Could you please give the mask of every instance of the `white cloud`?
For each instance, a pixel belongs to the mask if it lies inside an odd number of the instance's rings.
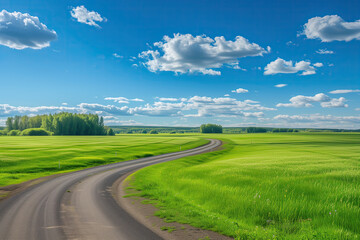
[[[320,50],[316,51],[316,53],[321,54],[334,54],[334,51],[329,50],[325,49],[318,49]]]
[[[87,25],[99,27],[100,29],[100,26],[95,22],[106,22],[107,20],[107,19],[103,17],[102,18],[100,14],[94,11],[88,11],[83,5],[81,6],[77,6],[77,7],[72,9],[70,13],[73,18],[77,19],[78,22],[87,24]]]
[[[232,92],[237,93],[246,93],[249,91],[247,89],[241,88],[237,88],[239,89],[232,90]]]
[[[276,85],[275,86],[275,87],[280,88],[286,87],[288,85],[286,84],[278,84]]]
[[[134,99],[130,99],[130,101],[139,102],[144,102],[144,100],[143,99],[135,98]]]
[[[312,103],[319,102],[322,107],[327,108],[348,107],[347,103],[345,105],[346,99],[342,97],[338,99],[334,98],[330,98],[330,97],[322,93],[320,93],[313,96],[306,96],[300,95],[293,97],[289,100],[291,102],[289,103],[280,103],[275,106],[280,107],[313,107]]]
[[[183,102],[177,103],[159,102],[155,102],[153,105],[147,104],[143,107],[136,107],[131,109],[131,113],[139,115],[154,116],[181,116],[181,109],[182,111],[185,105]]]
[[[64,102],[60,105],[67,106],[69,104],[65,102]]]
[[[48,113],[65,111],[70,112],[76,112],[81,111],[75,107],[59,106],[38,106],[34,107],[18,106],[19,107],[12,106],[8,104],[0,104],[0,117],[12,116],[14,115],[35,114],[41,114]]]
[[[323,42],[340,41],[350,41],[355,39],[360,41],[360,20],[352,22],[345,22],[340,16],[336,15],[327,15],[323,17],[316,17],[309,19],[307,23],[304,26],[304,30],[302,34],[306,35],[307,38],[312,39],[319,39]]]
[[[156,98],[160,100],[158,101],[172,101],[170,102],[178,101],[178,99],[176,98],[170,98],[158,97],[160,98]]]
[[[297,62],[294,64],[291,60],[289,61],[285,61],[284,59],[278,58],[274,61],[269,63],[264,69],[264,75],[272,75],[280,73],[285,73],[285,74],[301,72],[301,75],[308,75],[315,74],[316,72],[316,68],[314,67],[323,67],[322,63],[316,63],[312,65],[311,62],[307,61],[303,61]]]
[[[351,90],[349,89],[344,89],[342,90],[334,90],[329,92],[329,93],[334,94],[342,94],[351,93],[355,93],[360,92],[360,90],[358,89]]]
[[[193,36],[190,34],[174,34],[173,38],[164,35],[163,41],[154,43],[154,46],[160,50],[150,50],[142,52],[138,57],[145,59],[144,65],[152,72],[163,71],[169,71],[177,73],[201,73],[205,75],[221,75],[220,71],[213,69],[219,69],[225,64],[232,66],[238,66],[238,62],[240,58],[251,56],[261,56],[265,53],[269,53],[270,49],[265,50],[257,44],[251,43],[246,39],[240,36],[236,37],[235,41],[227,41],[223,36],[217,37],[213,39],[204,35],[200,36]]]
[[[286,43],[287,46],[292,46],[290,45],[294,46],[298,46],[299,45],[291,41],[289,41],[287,42]]]
[[[129,103],[129,99],[124,97],[107,97],[105,98],[104,99],[104,100],[108,100],[113,101],[119,103]]]
[[[304,115],[278,115],[274,117],[274,119],[288,123],[294,123],[300,126],[305,126],[303,125],[309,124],[306,126],[313,127],[324,127],[325,123],[329,126],[340,128],[355,128],[355,124],[360,124],[360,116],[336,116],[330,115],[310,114],[306,114]]]
[[[46,25],[40,22],[38,17],[32,16],[27,13],[14,12],[12,13],[2,10],[0,13],[0,44],[6,46],[10,48],[21,50],[27,48],[37,49],[41,49],[50,46],[50,42],[57,39],[57,35],[55,31],[48,29]]]
[[[113,53],[113,56],[116,58],[122,58],[124,57],[116,53]]]
[[[185,110],[195,110],[198,112],[195,114],[188,114],[184,116],[191,117],[210,117],[214,116],[219,117],[238,117],[236,116],[245,117],[256,117],[258,118],[264,115],[262,111],[269,111],[277,109],[264,107],[256,102],[251,100],[239,101],[233,98],[225,97],[217,98],[194,96],[188,100],[188,103],[184,109]],[[257,111],[255,112],[247,112],[249,111]]]
[[[112,105],[103,105],[95,103],[92,104],[88,103],[82,103],[77,106],[81,109],[89,111],[94,111],[98,113],[98,114],[109,113],[107,114],[122,115],[131,115],[131,113],[129,111],[129,107],[125,106],[121,107],[119,107]]]
[[[109,126],[121,125],[128,126],[136,126],[143,125],[143,123],[137,122],[134,120],[119,120],[114,119],[110,120],[105,120],[104,123]]]
[[[247,118],[251,117],[260,118],[264,115],[263,111],[273,111],[277,109],[261,106],[257,101],[249,100],[239,101],[234,98],[224,97],[215,98],[204,96],[194,96],[188,99],[186,98],[178,98],[177,101],[157,101],[152,104],[146,103],[145,105],[133,107],[124,106],[104,105],[96,103],[81,103],[74,107],[66,106],[49,106],[27,107],[21,106],[17,107],[6,104],[0,104],[0,118],[10,116],[21,115],[45,114],[62,112],[85,113],[93,113],[105,116],[105,120],[114,120],[116,116],[135,116],[172,117],[230,117],[243,117]],[[135,99],[130,99],[122,97],[118,97],[116,98],[106,98],[109,100],[123,103],[127,101],[135,101]]]
[[[318,67],[323,67],[324,66],[323,63],[318,63],[320,62],[313,64],[313,66]]]
[[[137,102],[142,102],[145,100],[137,98],[131,99],[130,99],[123,97],[107,97],[105,98],[104,99],[104,100],[115,101],[113,102],[122,103],[129,103],[130,101]]]
[[[226,94],[223,96],[228,97],[230,96],[230,94]]]

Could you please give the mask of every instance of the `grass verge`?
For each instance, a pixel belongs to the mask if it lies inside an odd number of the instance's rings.
[[[209,142],[197,135],[175,135],[158,135],[154,136],[142,135],[95,136],[35,136],[31,137],[23,136],[6,136],[0,137],[0,187],[12,184],[17,184],[29,180],[45,176],[66,172],[79,170],[90,167],[140,158],[172,152],[180,151],[180,145],[182,150],[191,149]]]
[[[156,214],[168,221],[175,221],[218,232],[239,239],[359,239],[360,229],[360,134],[332,133],[296,133],[292,134],[256,134],[207,136],[219,138],[225,142],[225,150],[185,158],[145,168],[133,174],[130,179],[132,186],[141,191],[140,195],[154,201],[160,209]]]

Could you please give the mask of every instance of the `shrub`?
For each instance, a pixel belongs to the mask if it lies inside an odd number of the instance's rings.
[[[46,129],[40,128],[28,128],[30,129],[26,129],[21,132],[21,135],[24,136],[51,136],[52,134],[51,132],[44,130]]]
[[[8,132],[7,135],[10,136],[16,136],[20,135],[20,131],[18,130],[12,130]]]
[[[144,134],[147,134],[147,131],[145,129],[141,132]]]
[[[4,135],[2,136],[4,136],[8,134],[7,130],[0,130],[0,136]]]
[[[158,134],[158,133],[156,130],[152,130],[148,133],[153,134]]]

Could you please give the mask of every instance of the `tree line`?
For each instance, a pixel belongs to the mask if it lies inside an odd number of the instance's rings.
[[[96,114],[83,114],[63,112],[61,113],[45,115],[39,115],[31,117],[27,116],[22,116],[8,117],[6,123],[7,129],[9,133],[16,131],[22,132],[27,129],[43,129],[55,135],[115,135],[114,131],[110,128],[104,126],[104,119]],[[34,133],[37,131],[33,131]]]
[[[202,124],[200,127],[200,132],[203,133],[222,133],[223,131],[223,129],[221,125],[213,124]]]

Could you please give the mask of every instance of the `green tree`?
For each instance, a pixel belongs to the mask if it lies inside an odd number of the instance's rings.
[[[223,131],[223,129],[221,125],[211,124],[202,124],[200,127],[200,132],[203,133],[222,133]]]

